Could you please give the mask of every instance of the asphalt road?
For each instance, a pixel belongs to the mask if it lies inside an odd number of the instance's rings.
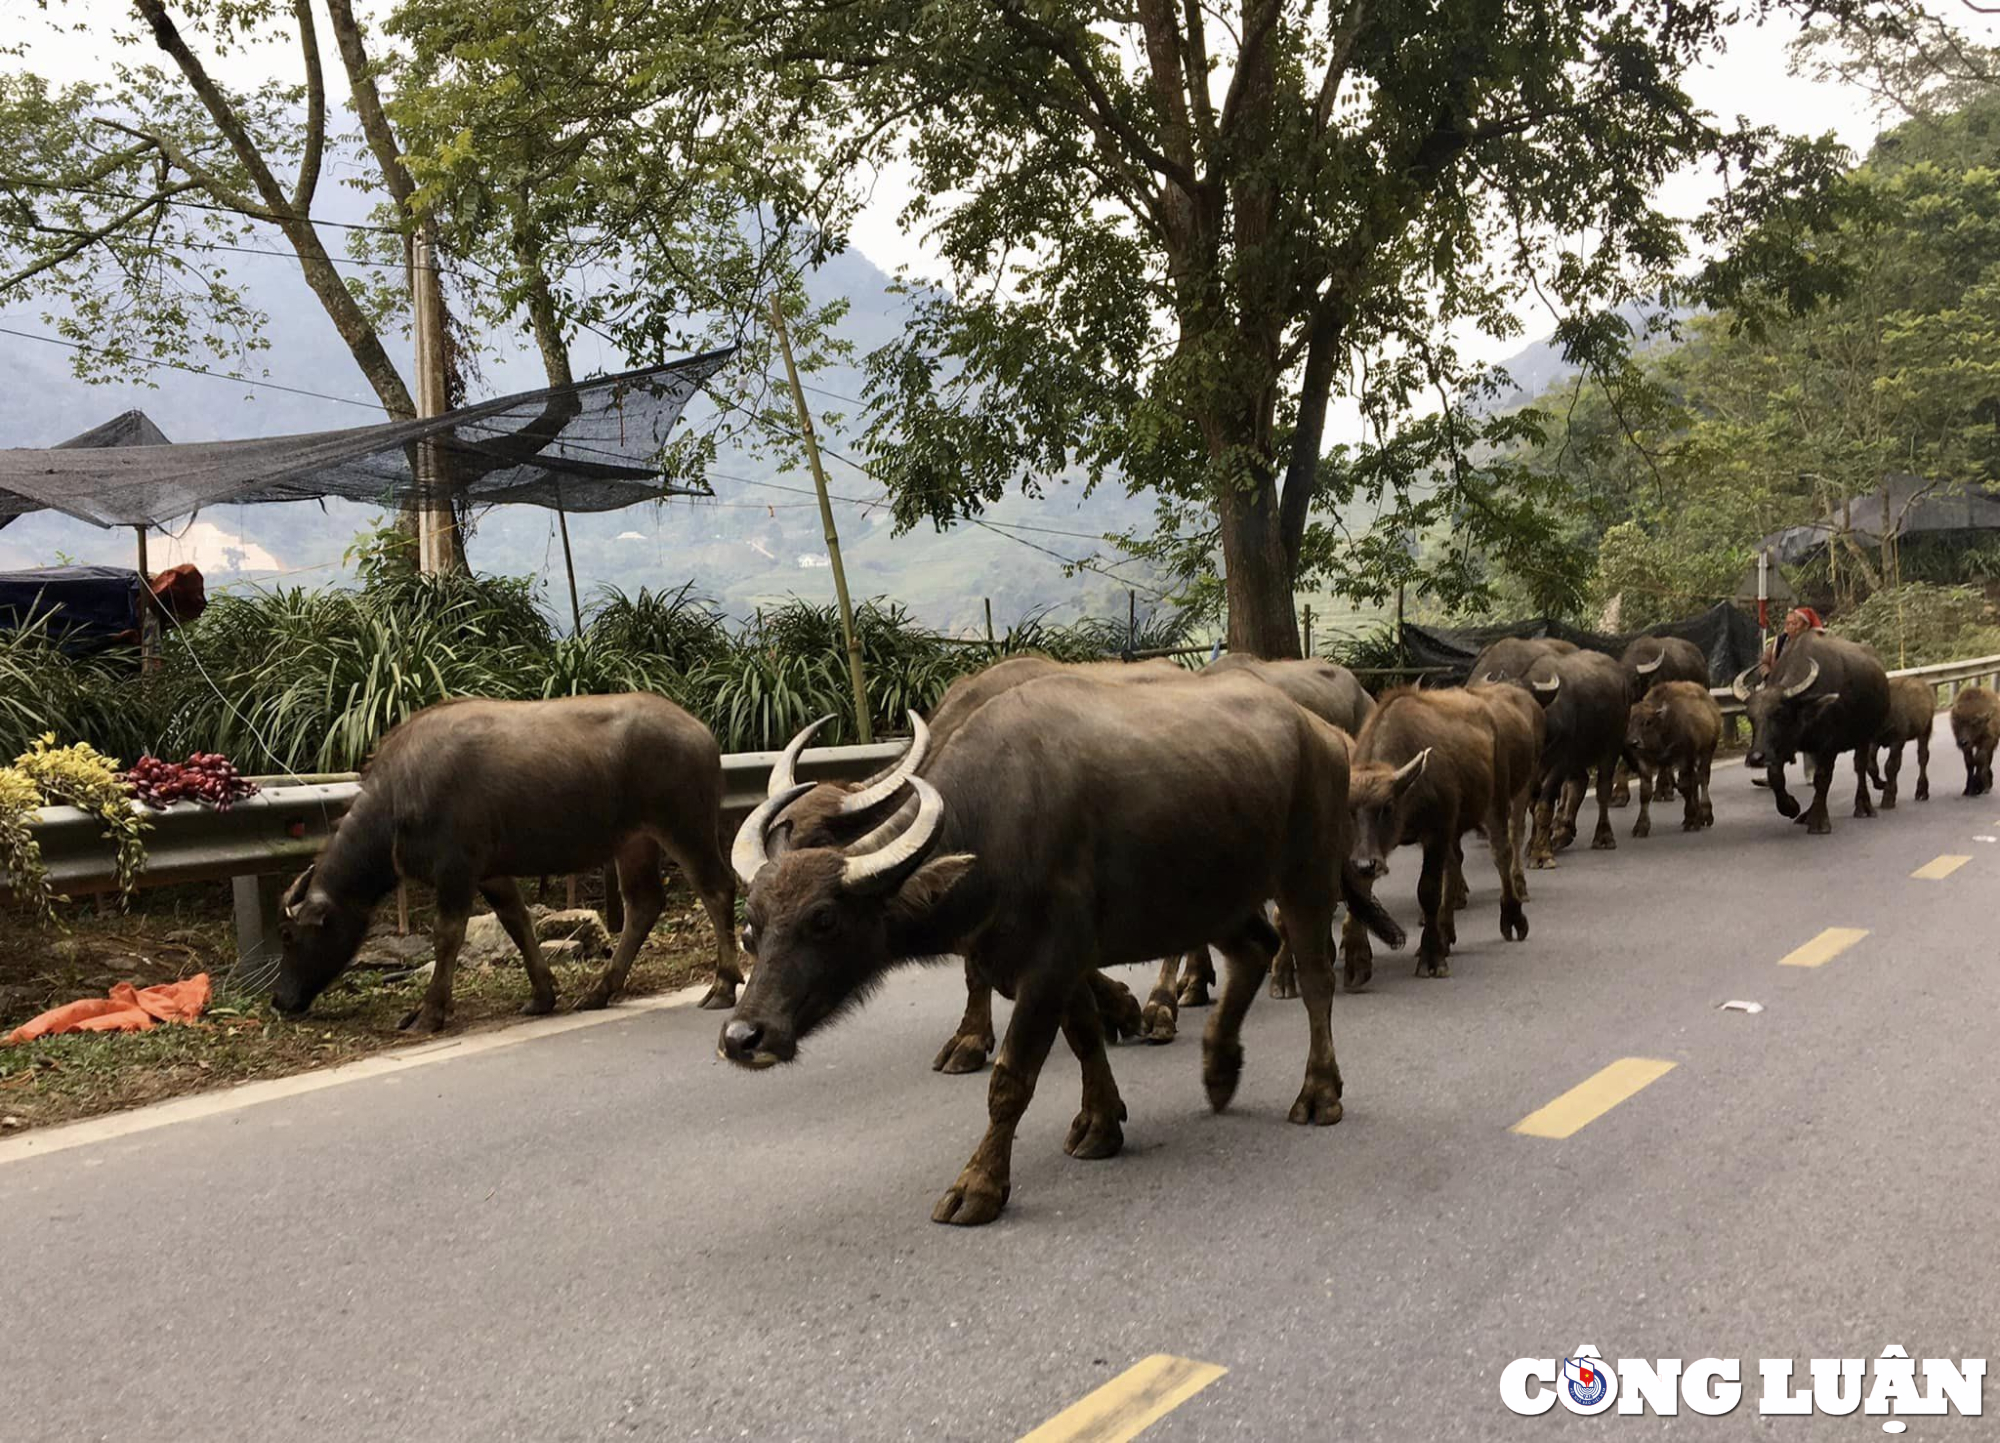
[[[1452,978],[1416,980],[1410,955],[1379,955],[1373,989],[1335,999],[1347,1118],[1331,1130],[1288,1125],[1307,1035],[1300,1006],[1262,999],[1246,1024],[1247,1075],[1230,1112],[1210,1116],[1199,1085],[1198,1012],[1175,1045],[1112,1053],[1131,1116],[1119,1159],[1078,1163],[1061,1155],[1077,1074],[1059,1046],[1019,1138],[1009,1212],[981,1231],[933,1226],[927,1214],[982,1130],[985,1082],[928,1071],[961,1003],[956,968],[908,974],[788,1068],[751,1076],[715,1060],[716,1015],[661,1007],[506,1046],[445,1048],[432,1062],[0,1165],[0,1274],[6,1289],[0,1436],[28,1439],[1007,1439],[1019,1437],[1149,1354],[1168,1353],[1228,1369],[1145,1434],[1151,1439],[1488,1439],[1603,1430],[1612,1436],[1854,1438],[1880,1436],[1880,1418],[1758,1418],[1753,1397],[1727,1419],[1517,1419],[1501,1408],[1497,1380],[1508,1361],[1593,1344],[1609,1357],[1743,1357],[1868,1356],[1898,1343],[1913,1357],[2000,1356],[2000,1149],[1995,1146],[2000,798],[1967,800],[1948,735],[1935,753],[1935,799],[1814,838],[1780,819],[1738,765],[1718,768],[1713,832],[1685,837],[1673,812],[1611,854],[1568,851],[1557,871],[1531,874],[1530,941],[1501,942],[1493,874],[1476,846]],[[1624,1057],[1674,1067],[1563,1140],[1510,1130],[1545,1104]],[[1914,1419],[1910,1438],[1996,1437],[2000,1382],[1989,1378],[1987,1420]],[[1817,968],[1779,962],[1834,926],[1868,933]],[[1415,855],[1404,851],[1382,893],[1412,923]],[[1911,877],[1940,854],[1971,857],[1946,878]]]

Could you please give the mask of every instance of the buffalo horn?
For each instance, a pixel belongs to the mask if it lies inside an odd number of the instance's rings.
[[[813,721],[795,735],[786,747],[771,772],[767,788],[767,796],[775,796],[790,789],[796,784],[795,771],[797,760],[811,739],[825,724],[833,719],[833,714],[827,714]]]
[[[908,782],[918,801],[915,817],[902,833],[873,851],[848,857],[843,866],[841,884],[844,890],[866,894],[891,891],[919,866],[935,844],[943,817],[943,801],[937,790],[922,778],[911,776]]]
[[[1414,782],[1426,768],[1432,749],[1427,746],[1394,772],[1393,781],[1399,785]]]
[[[1738,701],[1747,702],[1750,698],[1752,689],[1749,679],[1752,674],[1753,668],[1746,668],[1734,677],[1731,684],[1732,693]]]
[[[1649,663],[1635,664],[1635,671],[1641,675],[1650,675],[1658,670],[1664,662],[1665,654],[1663,650]]]
[[[1537,692],[1551,697],[1560,690],[1562,683],[1562,678],[1558,675],[1545,683],[1539,680],[1530,680],[1531,687]]]
[[[842,848],[847,855],[858,856],[875,851],[886,845],[905,829],[916,816],[919,804],[918,798],[914,794],[904,800],[894,813],[879,825]]]
[[[796,783],[782,791],[766,797],[748,816],[738,830],[732,848],[731,863],[740,881],[747,887],[768,862],[767,833],[771,824],[792,802],[813,788],[813,783]]]
[[[1506,680],[1499,671],[1488,670],[1480,679],[1482,683],[1489,684],[1497,683]]]
[[[1783,688],[1782,696],[1787,699],[1799,697],[1811,688],[1820,675],[1820,665],[1817,659],[1809,659],[1806,675],[1798,682]]]
[[[281,908],[284,915],[290,917],[295,915],[307,896],[312,878],[316,869],[316,863],[310,863],[288,889],[281,900]]]
[[[910,745],[893,768],[859,789],[846,795],[839,805],[839,813],[844,816],[851,816],[868,810],[891,798],[906,781],[913,778],[928,749],[929,737],[927,726],[915,711],[907,713],[912,726],[912,739]]]

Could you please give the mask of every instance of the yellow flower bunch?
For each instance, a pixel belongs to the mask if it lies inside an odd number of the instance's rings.
[[[84,742],[58,748],[54,734],[48,732],[0,773],[0,863],[8,872],[16,899],[45,917],[53,917],[52,902],[40,856],[29,828],[29,813],[37,807],[68,804],[95,816],[102,824],[104,837],[117,847],[116,870],[120,893],[129,896],[146,861],[142,833],[149,823],[132,804],[130,787],[119,774],[119,763]]]

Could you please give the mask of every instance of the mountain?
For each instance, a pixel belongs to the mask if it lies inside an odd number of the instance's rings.
[[[1118,555],[1089,537],[1149,521],[1152,504],[1108,486],[1085,498],[1079,486],[1051,485],[1041,501],[1012,495],[986,514],[994,529],[965,524],[941,533],[926,525],[895,537],[876,482],[834,453],[855,454],[853,439],[822,417],[830,484],[852,594],[901,601],[927,626],[958,632],[981,622],[988,597],[998,626],[1046,609],[1055,619],[1125,613],[1123,586],[1092,571],[1065,577],[1062,558]],[[362,424],[380,414],[350,358],[288,260],[243,255],[237,273],[269,314],[263,379],[322,397],[161,369],[151,385],[87,385],[74,379],[63,348],[0,334],[0,446],[51,446],[128,409],[142,409],[175,442],[276,435]],[[579,590],[692,587],[737,618],[794,595],[823,602],[834,594],[810,478],[737,450],[720,457],[709,478],[714,500],[676,500],[568,519]],[[332,502],[210,508],[150,540],[154,567],[193,560],[214,587],[249,584],[330,585],[351,574],[342,556],[380,509]],[[526,505],[494,508],[478,518],[466,545],[476,569],[540,578],[551,613],[568,615],[561,546],[554,512]],[[127,530],[107,531],[42,511],[0,529],[0,571],[57,562],[132,565],[136,541]],[[844,296],[851,305],[840,329],[860,356],[900,334],[904,302],[889,291],[889,277],[854,250],[817,271],[809,287],[818,301]],[[541,384],[539,362],[514,338],[487,337],[491,349],[475,394],[504,394]],[[835,366],[807,379],[815,412],[861,410],[836,397],[858,397],[863,378],[855,367]],[[622,369],[627,361],[606,344],[585,335],[572,355],[579,375]],[[48,333],[40,319],[14,315],[9,329]],[[698,399],[681,424],[703,425],[713,413]],[[1144,568],[1122,568],[1144,588]]]

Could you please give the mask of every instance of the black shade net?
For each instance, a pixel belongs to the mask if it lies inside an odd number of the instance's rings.
[[[286,502],[334,497],[378,505],[422,500],[421,464],[457,505],[526,503],[577,511],[607,511],[684,492],[664,484],[657,459],[689,399],[733,354],[723,349],[663,365],[492,400],[431,418],[280,437],[183,444],[138,441],[132,417],[159,434],[138,412],[130,413],[54,449],[0,449],[0,516],[48,507],[100,526],[159,524],[214,504]]]
[[[1569,641],[1579,647],[1616,656],[1640,636],[1670,636],[1694,642],[1707,656],[1712,686],[1723,684],[1759,660],[1763,638],[1753,618],[1728,603],[1721,603],[1695,617],[1660,624],[1630,633],[1610,634],[1592,632],[1553,618],[1538,618],[1499,625],[1449,630],[1406,623],[1401,634],[1411,665],[1448,668],[1447,681],[1464,682],[1478,653],[1493,642],[1506,637],[1548,637]]]

